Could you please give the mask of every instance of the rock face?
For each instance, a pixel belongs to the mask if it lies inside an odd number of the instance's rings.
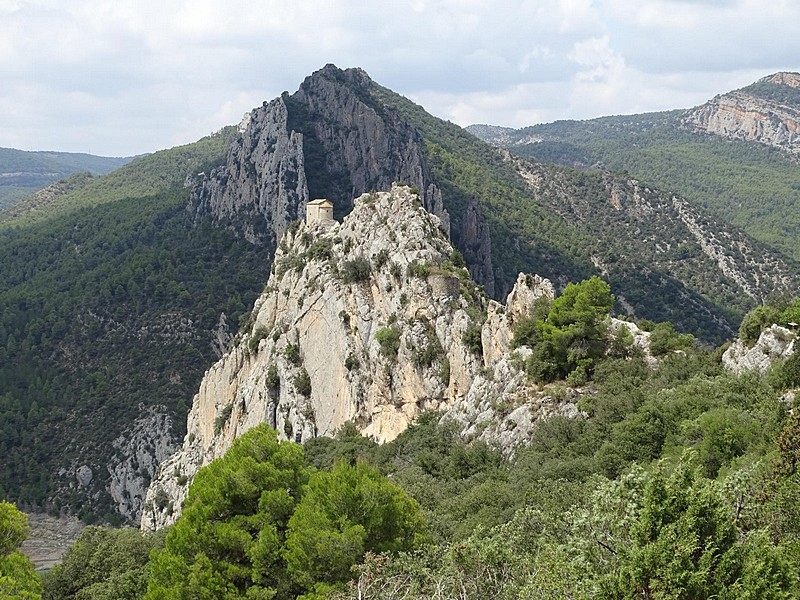
[[[762,79],[751,86],[716,97],[707,103],[690,111],[683,119],[683,124],[694,129],[729,138],[754,141],[781,149],[800,158],[800,73],[778,73]]]
[[[751,347],[747,347],[742,341],[737,339],[723,354],[722,359],[724,365],[733,372],[739,374],[743,372],[756,370],[763,375],[774,362],[785,359],[792,355],[795,350],[796,333],[778,325],[772,325],[761,333],[756,343]]]
[[[393,182],[401,182],[418,190],[425,209],[439,217],[441,229],[451,235],[451,219],[428,166],[422,137],[392,109],[380,103],[370,95],[376,85],[362,69],[341,70],[331,64],[307,77],[295,94],[286,93],[247,114],[239,127],[239,135],[230,146],[225,165],[189,179],[192,194],[189,209],[198,214],[212,214],[219,224],[233,228],[252,242],[273,247],[290,222],[303,217],[306,203],[311,199],[324,197],[334,202],[337,219],[352,211],[354,197],[367,192],[390,189]],[[453,239],[465,255],[472,275],[493,294],[494,286],[488,227],[477,203],[471,203],[467,213],[459,217]]]
[[[178,448],[171,433],[172,421],[165,408],[140,406],[140,415],[126,433],[116,438],[112,444],[117,453],[107,466],[110,476],[108,489],[119,513],[127,519],[134,522],[140,519],[147,489],[159,464],[172,454]]]
[[[308,189],[305,177],[302,133],[290,130],[288,126],[288,111],[284,98],[278,98],[250,113],[249,123],[230,146],[225,166],[213,170],[209,177],[199,176],[190,183],[194,186],[192,201],[197,211],[210,213],[219,221],[232,223],[253,243],[264,241],[273,243],[291,221],[298,218],[298,208],[308,202]]]
[[[481,330],[481,343],[485,367],[495,364],[511,351],[512,333],[512,327],[516,319],[527,316],[531,308],[538,299],[544,297],[552,300],[555,296],[555,291],[551,282],[537,275],[527,275],[521,273],[518,277],[515,285],[507,298],[505,306],[496,301],[490,300],[487,308],[487,318]]]
[[[481,325],[475,319],[485,311],[488,303],[465,269],[452,264],[455,256],[437,217],[425,211],[418,196],[408,187],[392,186],[391,191],[365,194],[355,200],[353,211],[340,223],[301,224],[287,232],[279,244],[268,285],[253,307],[251,323],[239,335],[232,348],[205,375],[189,413],[186,438],[181,449],[162,464],[147,494],[142,521],[144,529],[156,529],[174,521],[196,470],[224,453],[236,438],[262,421],[271,424],[284,439],[300,441],[319,435],[330,435],[349,420],[364,434],[383,442],[395,438],[423,411],[461,407],[459,419],[468,428],[475,413],[469,406],[488,399],[503,405],[519,403],[509,398],[522,386],[521,362],[503,353],[510,339],[509,320],[492,323],[485,335],[492,340],[492,356],[488,359],[465,342],[466,333]],[[512,315],[524,314],[538,295],[553,295],[552,285],[538,276],[521,276],[505,310]],[[530,423],[548,411],[531,411]],[[515,444],[521,433],[506,440]]]

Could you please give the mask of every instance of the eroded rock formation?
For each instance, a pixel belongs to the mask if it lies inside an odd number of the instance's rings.
[[[284,439],[302,441],[318,435],[332,435],[344,422],[352,421],[362,433],[383,442],[395,438],[423,411],[448,411],[468,428],[476,413],[471,404],[488,401],[510,408],[522,403],[522,359],[509,357],[510,319],[487,321],[482,332],[492,356],[485,356],[468,341],[467,331],[479,330],[488,301],[463,267],[440,226],[439,218],[425,211],[418,196],[408,187],[394,185],[390,192],[365,194],[355,200],[353,211],[341,222],[301,224],[285,233],[278,247],[267,287],[254,306],[251,320],[225,355],[206,372],[189,414],[183,447],[161,465],[148,493],[142,520],[142,528],[155,529],[175,521],[191,480],[199,468],[223,454],[238,436],[263,421],[272,425]],[[551,282],[534,276],[521,276],[504,309],[509,317],[524,315],[539,295],[554,295]],[[535,419],[560,409],[557,402],[549,408],[526,408],[529,429]],[[508,444],[519,443],[524,428],[501,439]],[[510,429],[497,428],[497,441]],[[501,305],[492,303],[496,314]]]
[[[790,89],[800,89],[800,74],[782,72],[761,79],[753,86],[718,96],[705,104],[690,111],[683,119],[684,125],[702,131],[729,138],[754,141],[781,149],[800,158],[800,108],[797,104],[759,94],[758,90],[766,86],[780,86]]]

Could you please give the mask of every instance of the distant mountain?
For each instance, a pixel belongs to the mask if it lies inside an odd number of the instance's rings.
[[[515,159],[372,81],[364,71],[327,66],[305,79],[297,91],[261,104],[240,124],[193,143],[140,158],[107,175],[75,181],[26,204],[0,227],[0,497],[80,513],[85,518],[137,520],[147,485],[159,461],[171,452],[183,432],[187,408],[204,372],[249,322],[248,314],[265,283],[281,234],[304,213],[308,199],[329,198],[339,219],[352,210],[354,196],[390,189],[394,181],[410,185],[462,254],[472,276],[493,298],[506,298],[521,271],[547,276],[557,288],[599,273],[608,279],[618,299],[616,311],[653,320],[673,320],[677,327],[716,344],[731,335],[745,311],[771,292],[785,293],[798,288],[798,263],[730,226],[682,194],[659,191],[644,178],[536,164]],[[673,113],[601,123],[613,140],[651,134],[676,117]],[[598,161],[576,142],[592,135],[577,129],[568,143],[591,164]],[[740,156],[739,170],[750,164]]]
[[[0,147],[0,211],[10,206],[20,199],[58,180],[75,173],[86,172],[95,175],[104,175],[130,162],[135,157],[103,157],[80,153],[36,151],[32,152]]]
[[[471,125],[466,129],[485,141],[529,159],[581,169],[602,169],[623,172],[656,188],[673,191],[682,197],[707,209],[717,218],[740,228],[750,235],[796,260],[800,259],[800,211],[800,170],[797,159],[800,100],[800,75],[793,73],[777,73],[739,90],[722,95],[695,109],[635,115],[605,117],[584,121],[560,121],[513,130],[482,125]]]

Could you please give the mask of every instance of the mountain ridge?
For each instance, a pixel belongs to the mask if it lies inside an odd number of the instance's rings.
[[[9,148],[0,148],[0,212],[10,207],[26,196],[65,177],[82,172],[98,175],[106,174],[126,164],[137,157],[105,157],[82,153],[74,153],[50,151],[26,151]]]
[[[800,233],[800,217],[795,208],[800,201],[800,173],[793,150],[796,139],[795,125],[781,124],[775,115],[786,111],[769,96],[777,89],[795,97],[797,88],[783,82],[800,80],[796,73],[777,73],[739,90],[723,94],[694,109],[600,118],[583,121],[563,121],[515,129],[494,130],[489,126],[471,126],[467,128],[483,139],[518,156],[545,163],[562,165],[583,171],[595,169],[625,173],[655,188],[672,192],[709,211],[714,216],[737,227],[788,257],[800,260],[800,252],[795,241]],[[716,111],[720,104],[749,101],[753,102],[747,121],[727,120]],[[783,143],[770,144],[770,132],[775,133]],[[790,111],[800,110],[800,99],[794,99]],[[761,144],[757,137],[759,122],[765,137]]]

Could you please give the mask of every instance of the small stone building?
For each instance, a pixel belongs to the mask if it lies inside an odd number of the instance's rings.
[[[317,199],[308,203],[306,207],[306,224],[309,225],[333,221],[333,203],[326,199]]]

